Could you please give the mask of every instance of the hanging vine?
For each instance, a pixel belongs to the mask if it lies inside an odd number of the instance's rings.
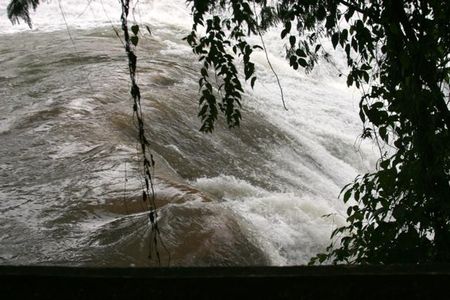
[[[138,35],[140,26],[136,25],[131,26],[131,36],[128,26],[129,0],[121,0],[122,11],[121,18],[122,28],[124,35],[124,46],[128,59],[128,63],[131,86],[130,94],[133,100],[133,115],[136,120],[136,125],[138,132],[138,137],[142,152],[143,164],[143,172],[145,184],[142,193],[142,201],[145,203],[148,210],[148,215],[151,226],[151,230],[149,238],[149,258],[152,259],[154,253],[159,264],[161,264],[161,259],[158,246],[159,241],[165,249],[160,237],[160,231],[158,227],[158,217],[155,200],[155,195],[153,179],[151,172],[155,164],[152,153],[149,148],[150,144],[145,135],[143,116],[141,104],[141,95],[139,87],[136,81],[136,75],[137,57],[135,54],[135,49],[138,43],[139,39]],[[170,262],[170,254],[169,256],[169,264]]]

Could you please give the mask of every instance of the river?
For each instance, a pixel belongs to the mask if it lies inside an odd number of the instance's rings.
[[[358,116],[359,91],[347,88],[344,79],[338,76],[345,67],[342,52],[324,60],[309,74],[292,70],[283,56],[284,48],[277,31],[269,31],[265,36],[270,59],[281,80],[288,110],[283,108],[276,82],[262,51],[253,54],[258,79],[253,92],[248,83],[243,103],[241,128],[229,130],[220,120],[213,134],[199,133],[200,121],[197,117],[199,62],[183,39],[190,29],[190,17],[184,1],[141,1],[136,4],[131,19],[152,29],[142,35],[138,49],[138,82],[141,88],[146,129],[157,164],[154,172],[161,238],[168,251],[160,247],[162,261],[173,266],[290,265],[304,264],[329,244],[331,230],[345,222],[345,205],[337,198],[341,188],[359,174],[373,170],[377,158],[375,147],[358,139],[362,126]],[[103,266],[151,266],[157,263],[149,258],[149,222],[141,201],[142,180],[136,131],[133,121],[126,56],[113,28],[119,29],[120,7],[117,1],[63,1],[44,1],[32,15],[33,30],[22,24],[12,26],[6,16],[6,2],[0,4],[0,164],[0,264]]]

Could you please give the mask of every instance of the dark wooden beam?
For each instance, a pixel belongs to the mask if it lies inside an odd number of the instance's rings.
[[[440,299],[450,297],[450,265],[428,266],[339,266],[291,267],[189,268],[94,268],[31,266],[0,266],[0,299],[334,299]]]

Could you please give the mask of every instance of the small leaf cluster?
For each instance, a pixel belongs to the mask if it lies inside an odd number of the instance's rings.
[[[255,25],[252,11],[247,1],[220,1],[219,8],[232,12],[230,17],[222,17],[218,15],[206,16],[206,12],[215,8],[214,3],[206,1],[191,1],[192,5],[194,23],[192,31],[185,39],[199,57],[199,61],[203,63],[201,70],[201,76],[199,80],[200,94],[199,104],[201,109],[198,114],[202,121],[201,132],[212,132],[219,113],[223,113],[229,128],[239,126],[241,118],[240,112],[243,90],[241,79],[235,64],[235,56],[242,58],[245,81],[249,80],[253,88],[256,80],[254,63],[250,59],[253,50],[259,46],[249,44],[245,39],[249,32],[255,33]],[[198,24],[206,28],[206,34],[199,37],[197,31]],[[247,25],[247,32],[244,31],[243,24]]]
[[[30,8],[35,9],[36,9],[39,4],[39,0],[11,0],[8,6],[7,7],[7,14],[12,23],[19,23],[19,20],[22,19],[27,23],[30,28],[32,27],[30,15],[29,14]]]
[[[140,26],[136,24],[131,26],[131,31],[133,34],[130,38],[130,42],[132,43],[134,47],[137,47],[139,40],[138,34],[140,29],[139,27]]]

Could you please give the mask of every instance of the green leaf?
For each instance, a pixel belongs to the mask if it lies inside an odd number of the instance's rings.
[[[307,67],[308,65],[307,61],[305,59],[301,58],[299,58],[297,62],[298,62],[299,65],[303,67]]]
[[[352,189],[348,189],[344,194],[343,201],[345,203],[349,200],[352,193]]]
[[[296,37],[291,35],[289,38],[289,40],[291,47],[294,47],[296,42]]]
[[[304,50],[299,48],[299,49],[296,50],[296,55],[300,57],[305,57],[307,56]]]
[[[379,130],[379,134],[382,139],[387,143],[388,143],[388,136],[386,127],[380,127]]]
[[[383,169],[386,169],[389,165],[389,160],[385,160],[380,163],[380,167]]]
[[[355,11],[354,9],[350,7],[345,15],[345,18],[347,22],[348,22],[353,15]]]
[[[332,40],[333,48],[337,49],[336,48],[339,40],[339,34],[340,33],[336,32],[332,35]]]
[[[315,53],[317,53],[321,46],[321,44],[317,44],[319,45],[316,45],[315,49]]]
[[[345,50],[347,57],[350,57],[350,44],[346,44],[345,46]]]
[[[355,52],[358,52],[358,44],[356,39],[354,38],[352,38],[351,43],[351,45]]]
[[[139,31],[139,25],[135,25],[131,26],[131,30],[135,36],[136,35],[137,35]]]
[[[283,40],[285,36],[290,32],[291,28],[291,23],[292,22],[288,21],[285,23],[285,27],[281,33],[281,37]]]
[[[365,82],[368,83],[369,83],[369,78],[370,80],[369,75],[367,72],[363,71],[363,74],[362,72]]]
[[[256,81],[257,77],[255,75],[251,80],[251,87],[253,90],[254,86],[254,85]]]
[[[346,41],[348,36],[348,31],[349,30],[345,29],[341,32],[340,38],[342,42]]]
[[[353,76],[349,75],[347,78],[347,86],[349,86],[350,87],[353,83]]]
[[[135,46],[137,46],[139,39],[137,36],[131,36],[130,39],[131,43]]]
[[[206,68],[202,68],[201,71],[201,75],[204,77],[208,77],[208,73]]]

